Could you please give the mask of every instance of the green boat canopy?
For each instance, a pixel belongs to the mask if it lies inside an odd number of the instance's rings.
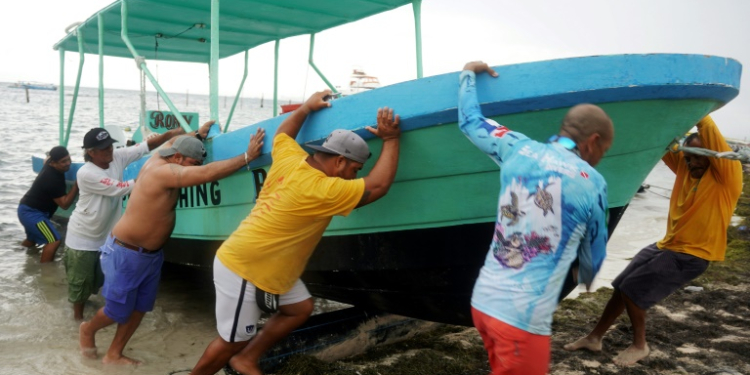
[[[220,58],[228,57],[268,42],[299,35],[315,33],[412,3],[407,0],[223,0],[220,3]],[[150,59],[208,63],[210,59],[210,38],[211,0],[128,0],[128,28],[130,40],[140,55]],[[121,38],[121,0],[117,0],[88,19],[76,30],[82,30],[84,38],[84,53],[98,54],[98,14],[102,15],[104,26],[104,55],[129,58],[133,57]],[[54,49],[75,52],[79,51],[77,38],[72,31],[55,45]]]

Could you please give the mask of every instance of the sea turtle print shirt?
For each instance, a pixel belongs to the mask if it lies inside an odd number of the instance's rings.
[[[564,280],[572,262],[578,257],[580,262],[578,283],[590,283],[598,272],[606,254],[607,230],[605,220],[607,209],[607,192],[605,180],[597,171],[575,153],[559,143],[540,143],[482,116],[475,88],[475,74],[471,71],[463,71],[460,76],[459,109],[459,126],[462,132],[481,150],[500,166],[500,180],[501,184],[494,235],[484,264],[477,279],[472,296],[472,306],[482,312],[513,326],[534,334],[550,335],[552,318]]]

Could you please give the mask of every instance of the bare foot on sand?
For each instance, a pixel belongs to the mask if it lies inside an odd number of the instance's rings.
[[[82,322],[79,327],[79,346],[81,355],[87,358],[95,359],[98,357],[97,353],[97,349],[95,345],[95,340],[94,336],[89,334],[85,332],[85,326],[89,323],[85,322]]]
[[[263,372],[257,367],[257,363],[250,361],[239,361],[236,357],[232,357],[229,362],[229,366],[238,374],[245,375],[263,375]]]
[[[586,349],[592,351],[597,352],[602,350],[602,341],[603,340],[588,336],[586,336],[574,342],[569,344],[564,345],[564,349],[568,351],[573,351],[582,349]]]
[[[108,354],[103,357],[102,362],[103,364],[122,365],[139,365],[144,362],[138,360],[121,355],[118,357],[111,356],[110,358],[109,354]]]
[[[637,348],[632,345],[626,349],[618,354],[614,359],[614,363],[619,366],[630,366],[634,364],[638,361],[648,356],[650,352],[648,345],[647,345],[642,349]]]

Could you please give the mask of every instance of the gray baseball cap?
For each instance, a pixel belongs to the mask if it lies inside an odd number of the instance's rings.
[[[330,133],[322,145],[305,144],[310,149],[336,155],[340,155],[357,162],[364,164],[371,155],[367,143],[357,134],[349,130],[341,129],[337,129]]]
[[[178,152],[183,155],[202,162],[206,155],[206,152],[202,142],[195,137],[187,136],[180,136],[176,138],[171,147],[167,148],[163,148],[159,150],[159,154],[164,157],[171,156]]]

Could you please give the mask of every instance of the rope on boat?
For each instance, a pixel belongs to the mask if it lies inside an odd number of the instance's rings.
[[[668,147],[669,152],[676,153],[682,151],[704,156],[734,160],[738,160],[743,163],[750,163],[750,148],[744,147],[739,148],[737,151],[731,151],[719,152],[703,148],[692,147],[684,146],[684,139],[675,138]]]

